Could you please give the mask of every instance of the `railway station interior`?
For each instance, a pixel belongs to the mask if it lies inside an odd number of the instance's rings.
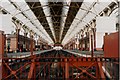
[[[0,0],[0,80],[120,80],[119,77],[119,37],[119,1],[117,0]]]

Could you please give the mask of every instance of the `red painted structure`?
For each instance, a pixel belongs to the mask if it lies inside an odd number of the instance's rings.
[[[119,57],[119,42],[118,35],[119,33],[117,31],[116,33],[112,33],[108,35],[105,35],[104,38],[104,56],[107,57]]]
[[[5,54],[4,55],[5,45],[6,41],[5,43],[6,40],[4,39],[6,39],[3,31],[0,31],[0,73],[4,74],[2,75],[0,75],[0,79],[4,76],[8,75],[5,73],[7,72],[5,68],[4,69],[4,65],[5,64],[1,63],[3,58]]]
[[[47,69],[51,70],[51,67],[47,67],[47,68],[44,66],[51,66],[51,64],[57,64],[57,67],[54,67],[58,70],[60,70],[61,67],[62,69],[62,76],[63,74],[62,78],[65,79],[80,79],[78,78],[86,80],[92,79],[95,80],[106,80],[106,78],[104,74],[104,72],[102,68],[102,63],[107,63],[107,60],[110,58],[103,58],[105,57],[101,58],[100,57],[98,58],[90,58],[92,57],[86,58],[73,58],[71,57],[67,58],[61,57],[61,58],[45,57],[35,57],[31,58],[25,58],[23,59],[25,60],[29,60],[29,62],[21,62],[18,64],[22,64],[24,65],[20,67],[16,65],[17,69],[15,69],[7,64],[13,63],[12,62],[12,61],[16,60],[17,61],[21,60],[24,58],[4,58],[3,60],[3,64],[6,65],[6,69],[10,72],[8,75],[3,77],[3,79],[8,80],[9,78],[13,78],[10,76],[12,76],[16,77],[12,79],[18,80],[21,79],[20,75],[16,74],[18,73],[25,73],[24,77],[26,75],[29,77],[25,77],[29,79],[27,80],[34,80],[36,75],[36,73],[40,68],[38,68],[43,66],[43,68],[44,76],[38,75],[40,76],[38,77],[42,79],[43,77],[46,79],[44,80],[48,80],[48,78],[46,78],[51,76],[48,73],[47,77],[45,74],[47,73]],[[50,61],[51,59],[55,59],[58,60],[56,59],[60,60],[59,59],[62,61],[55,63],[57,62],[54,62]],[[49,61],[50,62],[39,62],[39,60],[40,60],[48,59]],[[24,72],[25,68],[29,65],[30,66],[29,70],[25,72]],[[113,58],[109,59],[111,60],[115,60],[113,61],[117,62],[117,59]],[[6,60],[11,60],[11,62],[6,62],[8,61]],[[21,74],[22,77],[23,74]],[[36,70],[37,68],[38,70]],[[59,79],[59,76],[58,77]]]

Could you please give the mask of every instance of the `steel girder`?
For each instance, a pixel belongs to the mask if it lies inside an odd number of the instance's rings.
[[[7,76],[3,76],[3,79],[11,79],[9,78],[20,80],[18,79],[23,78],[19,76],[23,76],[22,73],[25,73],[26,77],[28,80],[35,79],[37,79],[33,77],[38,74],[37,73],[39,68],[41,70],[39,77],[43,78],[43,74],[42,76],[41,74],[44,73],[44,78],[47,77],[49,77],[50,79],[50,74],[52,75],[52,73],[49,73],[48,74],[47,70],[53,70],[55,69],[59,71],[60,68],[62,70],[62,78],[83,79],[88,79],[86,80],[95,79],[93,80],[100,79],[105,80],[106,77],[105,77],[103,69],[102,70],[103,64],[109,63],[110,64],[118,63],[118,58],[114,58],[96,57],[93,58],[89,57],[88,58],[84,57],[64,57],[66,56],[55,57],[55,54],[50,53],[52,54],[43,57],[41,54],[41,56],[37,56],[25,58],[3,58],[3,62],[4,68],[8,71],[6,72]],[[27,70],[27,69],[28,64],[29,66],[28,71],[24,71]],[[113,67],[111,66],[111,68],[115,68]],[[113,76],[112,74],[111,76]],[[47,79],[49,78],[45,78]],[[15,66],[12,66],[13,65]]]

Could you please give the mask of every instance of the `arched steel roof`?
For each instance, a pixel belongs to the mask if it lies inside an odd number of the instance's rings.
[[[50,43],[60,43],[64,44],[70,39],[86,25],[97,16],[99,15],[102,10],[106,7],[110,6],[110,4],[114,2],[117,4],[117,0],[79,0],[0,0],[0,10],[7,13],[11,15],[13,20],[18,20],[24,25],[23,28],[28,28],[26,29],[31,30],[39,36],[40,36]]]

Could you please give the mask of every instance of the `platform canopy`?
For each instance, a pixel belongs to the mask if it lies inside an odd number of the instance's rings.
[[[97,16],[99,15],[99,13],[113,1],[115,2],[118,0],[0,0],[0,10],[4,13],[11,15],[13,20],[18,20],[27,28],[43,38],[49,43],[57,43],[66,44],[69,39],[70,39],[79,31],[87,24]]]

